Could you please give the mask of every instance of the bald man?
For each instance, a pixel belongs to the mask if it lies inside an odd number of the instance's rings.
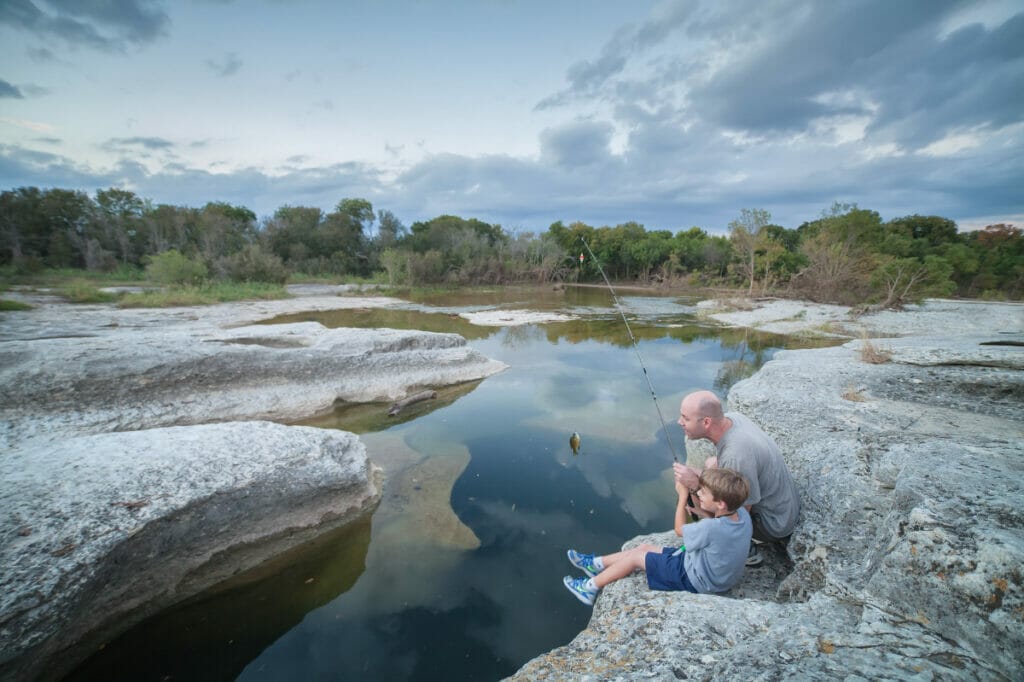
[[[799,512],[799,500],[795,485],[777,444],[759,427],[743,415],[736,412],[724,413],[720,400],[711,391],[699,391],[686,395],[681,403],[679,423],[689,439],[708,439],[715,445],[718,457],[711,457],[705,463],[706,467],[722,466],[736,470],[746,478],[750,486],[750,493],[744,505],[753,519],[753,538],[760,542],[777,542],[787,540],[796,525]],[[674,470],[676,480],[692,491],[699,487],[700,470],[684,464],[675,463]],[[756,566],[763,562],[763,558],[756,544],[752,542],[747,559],[747,566]],[[686,509],[701,517],[702,510],[695,506]]]

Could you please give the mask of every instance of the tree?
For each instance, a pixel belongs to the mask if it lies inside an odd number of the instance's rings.
[[[198,248],[201,255],[207,264],[212,265],[219,259],[240,251],[247,245],[254,242],[256,237],[256,216],[251,210],[221,202],[209,202],[198,213],[196,227]]]
[[[408,230],[392,212],[387,210],[379,210],[377,216],[377,241],[378,247],[382,250],[389,248],[402,238],[408,234]]]
[[[882,300],[876,307],[880,309],[901,309],[908,303],[919,303],[929,296],[946,296],[956,287],[950,279],[952,268],[945,260],[937,256],[927,256],[923,262],[912,258],[892,258],[884,260],[880,267],[876,269],[871,281],[882,290]]]
[[[131,191],[115,188],[100,190],[96,192],[96,204],[98,208],[96,217],[101,229],[102,243],[105,248],[119,251],[122,264],[138,262],[134,247],[135,239],[142,233],[141,225],[145,202]]]
[[[368,231],[374,222],[374,213],[372,205],[368,200],[355,198],[345,198],[340,201],[336,207],[335,212],[346,215],[352,220],[360,226],[360,230],[364,232]]]
[[[738,256],[738,270],[749,280],[748,296],[752,296],[757,272],[756,257],[758,250],[764,247],[766,238],[763,234],[764,228],[770,223],[771,215],[767,210],[761,209],[741,209],[740,218],[729,223],[730,240]]]
[[[271,251],[277,255],[294,270],[308,269],[308,259],[313,255],[308,245],[313,243],[318,228],[323,219],[323,213],[318,207],[284,206],[278,209],[273,216],[264,226],[264,238]]]

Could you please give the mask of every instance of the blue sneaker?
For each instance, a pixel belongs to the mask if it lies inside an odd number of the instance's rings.
[[[594,564],[595,555],[591,554],[581,554],[572,549],[568,549],[567,556],[570,563],[584,572],[590,577],[596,577],[600,571]]]
[[[586,584],[589,579],[583,578],[573,578],[569,576],[565,576],[562,581],[566,587],[575,597],[588,606],[593,606],[598,593],[597,589],[591,590],[587,588]]]

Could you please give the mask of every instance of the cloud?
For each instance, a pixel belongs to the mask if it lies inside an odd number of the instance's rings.
[[[7,80],[0,79],[0,98],[24,99],[24,97],[19,88],[6,81]]]
[[[602,48],[597,58],[593,60],[581,60],[571,65],[567,71],[568,87],[542,100],[535,106],[540,110],[559,107],[579,98],[594,96],[608,80],[623,72],[629,61],[634,55],[662,43],[668,36],[691,16],[693,4],[689,3],[666,2],[656,8],[649,20],[639,26],[629,25],[620,28]]]
[[[613,129],[610,123],[597,121],[580,121],[547,129],[541,133],[541,155],[555,165],[569,168],[607,161],[610,154],[610,145]]]
[[[46,63],[58,61],[56,56],[50,49],[33,47],[27,49],[27,54],[31,60],[37,63]]]
[[[73,46],[81,46],[106,51],[123,51],[129,46],[141,46],[152,42],[166,34],[170,21],[167,15],[150,0],[48,0],[45,5],[34,0],[6,0],[0,4],[0,23],[31,32],[44,39],[58,38]]]
[[[165,139],[157,137],[131,137],[127,138],[112,138],[103,144],[102,148],[108,151],[124,151],[136,148],[141,148],[152,151],[170,150],[176,147],[174,143]]]
[[[231,52],[226,54],[221,62],[210,59],[206,60],[205,63],[218,77],[228,77],[234,75],[239,71],[243,64],[235,52]]]
[[[730,146],[709,128],[696,126],[683,134],[652,119],[634,132],[621,156],[568,168],[557,164],[566,159],[588,158],[582,150],[600,149],[601,125],[583,121],[551,132],[551,145],[559,154],[530,160],[500,154],[477,157],[449,154],[430,155],[392,178],[375,166],[356,163],[301,168],[287,163],[272,174],[251,168],[219,174],[176,161],[156,171],[132,160],[107,169],[87,169],[58,154],[9,146],[0,148],[0,187],[33,185],[94,191],[98,187],[122,186],[158,203],[193,206],[216,200],[246,206],[264,216],[285,205],[306,205],[329,209],[345,196],[367,198],[379,209],[390,210],[406,224],[444,214],[478,218],[507,228],[543,232],[553,221],[583,221],[599,227],[634,220],[652,229],[686,229],[694,224],[720,234],[743,207],[766,208],[777,223],[791,228],[817,217],[835,201],[851,202],[880,213],[886,219],[917,213],[940,214],[953,219],[1020,214],[1019,187],[1024,171],[1019,148],[1009,144],[1013,131],[988,139],[968,153],[946,155],[941,161],[919,154],[880,157],[855,163],[843,146],[820,148],[812,141],[797,143],[780,139],[753,146]],[[117,148],[166,149],[170,143],[160,138],[123,138]],[[978,166],[971,155],[983,155],[987,163]],[[669,162],[682,155],[686,163]]]
[[[849,5],[840,3],[810,3],[801,17],[784,24],[780,22],[762,26],[772,37],[716,70],[690,91],[694,114],[728,128],[758,135],[799,134],[824,117],[865,116],[870,120],[867,133],[915,149],[944,138],[953,129],[983,125],[998,128],[1020,120],[1024,113],[1024,12],[989,30],[980,24],[966,25],[945,36],[943,26],[957,6],[928,3],[894,3],[876,0]]]

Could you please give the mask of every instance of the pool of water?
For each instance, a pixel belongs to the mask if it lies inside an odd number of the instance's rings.
[[[572,572],[564,554],[568,547],[606,553],[638,534],[671,529],[674,504],[670,468],[674,454],[687,458],[682,430],[675,422],[682,395],[699,388],[712,388],[723,398],[732,384],[756,370],[780,348],[797,345],[795,340],[706,326],[697,320],[692,299],[619,295],[639,348],[639,357],[607,292],[596,288],[564,291],[496,290],[422,296],[400,309],[343,311],[292,316],[273,321],[317,320],[326,325],[408,328],[459,332],[484,354],[507,363],[510,369],[482,381],[439,389],[437,398],[408,407],[398,418],[386,417],[387,405],[343,405],[333,414],[303,423],[361,433],[370,457],[387,471],[381,503],[370,519],[310,544],[141,625],[105,647],[70,677],[76,679],[294,680],[298,679],[495,680],[511,674],[531,658],[570,641],[587,623],[591,612],[563,589],[561,577]],[[492,307],[560,310],[580,317],[572,321],[500,329],[467,324],[457,313]],[[578,455],[568,445],[573,431],[582,435]],[[641,358],[658,400],[653,398],[641,365]]]

